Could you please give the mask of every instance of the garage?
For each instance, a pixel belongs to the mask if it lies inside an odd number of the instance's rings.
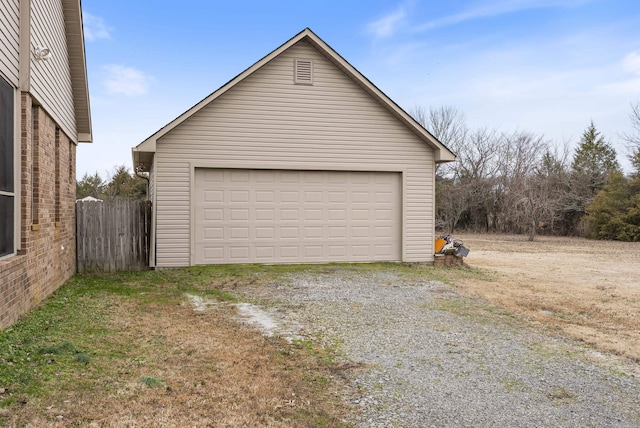
[[[410,263],[431,263],[434,259],[435,213],[435,173],[438,164],[455,160],[455,155],[341,56],[309,29],[305,29],[232,79],[132,149],[135,171],[149,173],[149,196],[153,207],[150,256],[150,267],[170,268],[204,264],[248,263],[308,263],[398,261]]]
[[[252,263],[305,263],[322,262],[395,261],[402,260],[402,231],[401,174],[396,172],[267,170],[196,168],[195,173],[194,236],[195,264]]]

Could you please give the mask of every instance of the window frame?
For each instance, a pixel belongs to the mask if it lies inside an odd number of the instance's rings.
[[[11,224],[9,228],[11,241],[8,245],[8,251],[4,253],[0,253],[0,260],[7,259],[16,255],[20,247],[20,213],[19,209],[20,193],[20,149],[19,144],[20,116],[19,111],[20,107],[18,90],[4,74],[0,73],[0,83],[3,91],[9,89],[11,92],[10,100],[8,104],[11,108],[10,117],[6,120],[12,124],[12,131],[9,135],[9,144],[12,145],[10,159],[4,159],[0,160],[0,168],[4,168],[7,160],[12,166],[12,180],[10,185],[0,190],[0,195],[11,198],[12,200],[10,211],[12,213]]]

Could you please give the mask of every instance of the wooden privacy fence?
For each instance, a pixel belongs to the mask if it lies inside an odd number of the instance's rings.
[[[107,200],[103,201],[76,201],[77,258],[77,269],[79,273],[90,272],[106,272],[140,270],[148,269],[150,241],[151,209],[151,202],[135,200]]]

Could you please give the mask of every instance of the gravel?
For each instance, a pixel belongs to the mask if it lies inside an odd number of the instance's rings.
[[[391,271],[355,272],[346,269],[322,274],[293,274],[289,282],[244,290],[245,296],[251,296],[270,308],[270,313],[286,326],[293,326],[302,336],[338,345],[343,359],[364,364],[367,370],[358,371],[345,397],[357,409],[353,424],[362,427],[640,427],[640,381],[634,365],[600,354],[569,340],[546,335],[494,307],[461,297],[451,288],[438,282],[407,280]]]

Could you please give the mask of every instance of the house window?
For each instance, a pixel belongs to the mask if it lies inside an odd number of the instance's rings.
[[[311,60],[301,59],[294,59],[294,81],[296,84],[300,84],[313,85],[313,63]]]
[[[15,197],[14,164],[15,159],[14,154],[14,89],[4,78],[0,76],[0,258],[15,253]]]

